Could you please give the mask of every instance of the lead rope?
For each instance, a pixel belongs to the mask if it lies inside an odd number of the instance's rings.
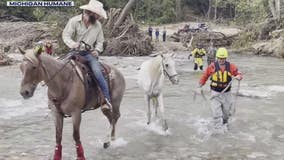
[[[216,97],[221,95],[222,94],[231,86],[234,79],[232,79],[228,84],[226,87],[227,88],[225,88],[218,94],[209,98],[210,100]],[[207,101],[207,99],[205,95],[203,90],[201,90],[201,95],[204,100]],[[196,98],[196,96],[198,93],[194,90],[193,97],[194,102]]]
[[[236,93],[232,107],[232,111],[231,115],[234,115],[236,111],[236,103],[238,98],[240,87],[240,80],[238,80],[238,84]]]

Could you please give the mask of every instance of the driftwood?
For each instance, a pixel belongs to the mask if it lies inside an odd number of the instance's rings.
[[[27,21],[25,19],[10,15],[6,15],[4,16],[0,16],[0,22],[14,22],[23,21]]]
[[[143,32],[139,30],[138,26],[134,20],[133,16],[129,13],[131,8],[134,4],[136,0],[129,0],[129,2],[125,5],[124,9],[120,9],[111,8],[108,13],[108,20],[104,22],[104,34],[106,38],[105,48],[103,54],[106,55],[134,56],[138,56],[147,55],[151,54],[153,50],[153,47],[151,43],[151,39]]]
[[[191,45],[196,46],[196,43],[200,43],[203,44],[203,47],[208,47],[210,41],[213,41],[215,47],[216,46],[230,46],[233,41],[234,36],[227,36],[224,34],[220,32],[206,31],[202,31],[204,32],[189,32],[180,34],[176,33],[173,34],[170,38],[177,42],[180,42],[184,45],[182,46],[188,47],[188,44],[193,44]],[[192,43],[192,37],[194,37],[194,41]]]
[[[9,57],[2,53],[0,53],[0,66],[6,65],[10,65],[12,61]]]

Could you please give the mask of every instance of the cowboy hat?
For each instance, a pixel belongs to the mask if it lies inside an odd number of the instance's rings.
[[[79,8],[84,10],[88,10],[97,14],[105,19],[107,19],[107,15],[105,9],[104,11],[103,5],[102,3],[96,0],[90,0],[88,4],[81,6]]]

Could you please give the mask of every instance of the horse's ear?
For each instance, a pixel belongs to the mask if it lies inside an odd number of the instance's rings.
[[[19,47],[18,48],[21,54],[25,55],[27,53]]]

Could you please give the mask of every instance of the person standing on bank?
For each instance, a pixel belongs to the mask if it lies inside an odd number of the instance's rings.
[[[153,27],[152,29],[151,24],[148,29],[148,34],[150,37],[152,42],[153,34]]]
[[[102,110],[111,110],[112,108],[110,95],[109,90],[106,79],[104,77],[101,70],[101,66],[98,60],[99,53],[103,51],[103,46],[104,38],[102,26],[98,19],[101,18],[107,19],[107,15],[105,10],[103,8],[103,4],[96,0],[90,0],[88,4],[80,7],[83,11],[83,13],[72,18],[68,22],[66,26],[63,31],[62,37],[64,42],[69,48],[73,49],[77,49],[80,45],[80,41],[83,41],[90,45],[91,45],[91,51],[80,51],[80,55],[84,56],[93,72],[98,82],[98,84],[103,93],[107,105],[103,105]]]
[[[210,44],[207,50],[208,51],[207,56],[207,62],[208,66],[213,62],[215,62],[216,58],[216,48],[214,46],[213,41],[210,41]]]
[[[164,43],[166,40],[166,28],[164,27],[162,34],[162,37]]]
[[[228,56],[228,52],[226,48],[219,48],[216,53],[217,61],[216,61],[208,66],[202,76],[199,82],[199,87],[197,88],[197,92],[201,91],[202,90],[202,86],[205,84],[209,77],[211,77],[211,82],[210,86],[212,91],[211,92],[211,108],[213,115],[213,121],[215,129],[219,129],[223,127],[222,126],[227,124],[230,117],[234,111],[233,110],[233,100],[231,92],[231,82],[233,78],[237,79],[238,80],[242,80],[242,74],[240,73],[235,65],[231,63],[226,60]]]
[[[158,43],[159,39],[159,28],[156,28],[155,34],[156,36],[156,40]]]

